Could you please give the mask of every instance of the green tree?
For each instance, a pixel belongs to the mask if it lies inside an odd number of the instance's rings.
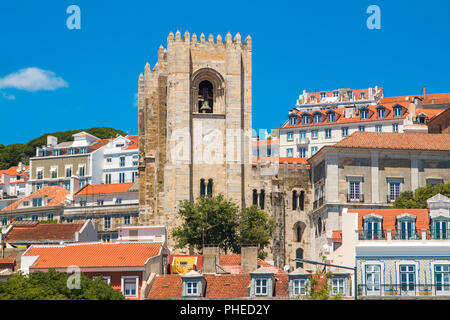
[[[273,218],[264,211],[259,209],[256,205],[244,209],[240,212],[238,230],[240,244],[256,244],[258,247],[258,254],[261,259],[264,259],[267,255],[264,249],[270,242],[272,234],[275,229],[275,222]]]
[[[450,197],[450,182],[445,184],[431,185],[426,185],[425,187],[421,187],[417,188],[414,192],[410,191],[406,191],[401,193],[399,197],[397,198],[393,204],[393,208],[427,208],[427,199],[428,199],[439,193],[447,197]]]
[[[217,245],[226,252],[230,250],[234,252],[238,251],[237,240],[238,213],[239,209],[238,206],[232,202],[225,199],[222,194],[216,197],[200,196],[195,203],[188,201],[182,201],[180,208],[177,214],[181,219],[183,223],[172,231],[172,235],[177,243],[176,247],[179,248],[190,246],[198,250],[203,250],[203,244],[210,244]]]
[[[229,251],[239,254],[242,244],[254,244],[258,245],[260,259],[265,257],[264,249],[270,242],[271,236],[275,228],[275,222],[267,213],[254,206],[239,211],[238,206],[234,203],[225,199],[223,195],[218,195],[217,197],[201,196],[195,203],[188,201],[183,201],[177,214],[182,221],[181,225],[177,227],[172,231],[172,235],[177,244],[176,247],[181,248],[189,246],[199,251],[203,249],[204,244],[219,246],[226,253]]]
[[[67,282],[69,275],[66,273],[58,272],[52,269],[47,272],[33,272],[27,275],[20,272],[13,275],[5,281],[0,283],[0,300],[123,300],[124,298],[120,291],[115,290],[99,278],[95,279],[91,279],[82,274],[80,276],[80,289],[69,289]]]
[[[340,293],[335,295],[330,294],[332,290],[331,285],[331,280],[334,276],[331,270],[324,274],[317,269],[315,273],[310,276],[306,286],[307,295],[309,299],[314,300],[341,300],[342,296]]]

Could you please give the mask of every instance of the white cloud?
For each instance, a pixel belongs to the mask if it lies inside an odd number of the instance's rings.
[[[1,93],[3,97],[4,98],[8,100],[15,100],[16,97],[13,95],[9,95],[3,92],[1,92]]]
[[[64,79],[60,77],[56,77],[55,73],[51,71],[41,69],[34,67],[22,69],[17,72],[12,73],[0,79],[0,88],[11,88],[28,91],[32,92],[42,90],[55,90],[62,87],[68,87],[67,83]]]

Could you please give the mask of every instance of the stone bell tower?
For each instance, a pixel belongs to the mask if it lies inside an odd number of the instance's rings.
[[[216,39],[210,34],[207,41],[202,33],[199,40],[194,32],[191,38],[187,30],[183,37],[178,30],[175,35],[171,32],[167,40],[167,49],[160,47],[158,53],[158,61],[152,70],[147,62],[144,73],[139,76],[138,104],[139,108],[139,194],[141,223],[172,226],[178,222],[174,220],[181,200],[194,200],[203,194],[222,194],[241,206],[252,205],[245,203],[247,187],[251,174],[251,138],[252,134],[251,77],[251,39],[249,35],[242,44],[240,33],[235,34],[234,40],[229,32],[223,41],[219,34]]]

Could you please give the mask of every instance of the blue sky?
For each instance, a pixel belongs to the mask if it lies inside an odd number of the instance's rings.
[[[243,39],[250,33],[253,40],[253,123],[254,129],[279,127],[286,118],[288,110],[293,107],[303,89],[309,91],[330,90],[343,87],[359,89],[377,85],[383,87],[387,96],[417,94],[427,85],[427,93],[450,92],[450,0],[411,1],[244,1],[224,1],[196,2],[172,1],[169,7],[161,1],[89,1],[81,0],[61,1],[4,1],[0,2],[0,144],[24,143],[43,133],[100,126],[114,127],[137,135],[137,108],[134,104],[138,77],[148,60],[152,66],[156,63],[158,46],[166,46],[166,38],[170,31],[192,32],[226,36],[226,32],[240,33]],[[28,68],[49,71],[43,75],[50,81],[39,87],[5,85],[15,73]],[[81,10],[81,30],[69,30],[66,26],[67,6],[77,4]],[[377,4],[381,10],[381,30],[369,30],[366,25],[368,5]]]

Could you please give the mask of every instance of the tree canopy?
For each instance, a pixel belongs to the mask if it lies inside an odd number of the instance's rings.
[[[118,134],[125,136],[126,135],[123,131],[107,127],[97,127],[95,128],[71,130],[51,133],[47,133],[24,144],[18,144],[4,145],[0,144],[0,170],[7,169],[18,164],[20,162],[25,164],[29,164],[29,158],[35,156],[36,148],[47,144],[47,136],[50,135],[57,137],[59,143],[73,140],[72,134],[84,131],[102,139],[113,138]]]
[[[414,191],[408,191],[402,192],[393,204],[393,208],[427,208],[427,199],[428,199],[439,193],[447,197],[450,197],[450,182],[445,184],[431,185],[427,185],[424,187],[420,187]]]
[[[80,279],[80,289],[70,289],[66,282],[70,276],[66,273],[59,272],[51,269],[47,272],[38,271],[25,275],[20,272],[14,274],[5,281],[0,282],[0,300],[123,300],[124,298],[120,291],[114,289],[100,278],[94,279],[90,279],[81,272]]]
[[[254,206],[240,210],[236,204],[230,201],[225,199],[223,195],[219,195],[216,197],[202,196],[196,202],[182,201],[178,213],[183,223],[172,231],[172,235],[177,243],[176,247],[181,248],[189,246],[199,251],[203,250],[203,245],[216,245],[226,252],[230,251],[235,253],[239,253],[242,244],[253,244],[258,245],[261,258],[265,255],[263,253],[264,247],[268,245],[275,226],[274,220],[265,212]]]

